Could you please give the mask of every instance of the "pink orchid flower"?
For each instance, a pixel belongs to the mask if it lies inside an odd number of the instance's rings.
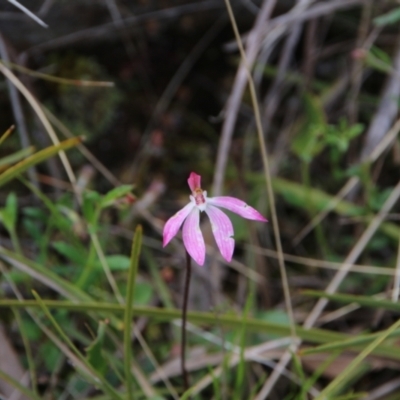
[[[234,249],[235,242],[232,236],[234,233],[232,224],[228,216],[216,207],[221,207],[233,212],[247,219],[267,222],[267,220],[256,210],[237,198],[225,196],[212,197],[208,198],[207,193],[201,189],[201,176],[192,172],[187,180],[192,193],[190,196],[190,202],[167,221],[164,227],[163,234],[163,248],[167,245],[177,233],[183,223],[182,237],[185,247],[190,256],[200,265],[204,264],[206,250],[203,236],[200,227],[200,211],[205,211],[211,222],[212,231],[219,249],[223,257],[229,262],[231,261]]]

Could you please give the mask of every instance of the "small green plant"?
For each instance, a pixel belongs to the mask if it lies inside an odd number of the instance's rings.
[[[302,125],[291,146],[292,150],[300,159],[304,165],[303,169],[308,171],[310,167],[310,163],[320,154],[324,151],[328,151],[329,153],[333,176],[337,179],[343,178],[344,174],[340,165],[341,158],[347,151],[351,141],[361,134],[364,129],[362,124],[349,125],[346,119],[342,117],[336,125],[327,123],[325,113],[320,102],[317,98],[310,95],[305,95],[305,107],[306,115],[305,120]],[[309,183],[308,172],[304,172],[303,177],[304,183]]]

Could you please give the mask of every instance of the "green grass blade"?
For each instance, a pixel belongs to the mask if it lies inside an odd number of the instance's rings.
[[[27,361],[28,369],[30,376],[30,385],[33,391],[37,396],[37,376],[33,357],[32,350],[28,337],[26,329],[24,326],[19,310],[13,309],[13,311],[19,330],[25,350],[25,356]]]
[[[301,184],[280,178],[274,178],[272,182],[275,192],[284,197],[287,202],[301,209],[306,210],[310,208],[319,211],[325,210],[327,206],[331,203],[334,197],[321,190],[313,188],[308,188]],[[375,215],[366,215],[366,211],[365,209],[350,202],[342,200],[335,206],[333,210],[340,215],[352,217],[363,217],[367,223],[372,220]],[[400,230],[397,225],[390,222],[383,222],[379,229],[383,232],[390,238],[398,241],[400,237]]]
[[[326,357],[326,358],[313,372],[311,376],[304,382],[302,383],[301,390],[301,395],[306,398],[308,391],[313,387],[323,374],[324,372],[329,366],[337,357],[339,353],[334,353]]]
[[[29,260],[24,257],[4,248],[0,246],[0,258],[13,266],[19,270],[26,273],[67,298],[71,300],[92,301],[92,298],[83,291],[79,290],[76,286],[70,283],[66,280],[60,277],[49,269],[39,264]]]
[[[345,340],[353,341],[349,348],[359,349],[359,345],[373,340],[379,334],[367,335],[357,340],[349,335],[321,329],[314,328],[307,330],[299,326],[296,331],[301,339],[311,342],[328,344],[334,342],[339,342],[343,345]],[[121,314],[125,312],[125,306],[117,304],[96,302],[74,303],[62,301],[43,300],[43,302],[48,308],[55,309],[64,309],[72,311],[90,312],[91,311],[102,313],[108,312]],[[194,323],[209,324],[219,323],[221,326],[239,329],[243,324],[243,318],[231,315],[216,315],[213,313],[189,311],[188,314],[188,320]],[[259,332],[283,336],[288,336],[290,333],[290,326],[249,318],[245,321],[248,331]],[[135,315],[148,317],[160,321],[169,321],[180,318],[180,310],[142,306],[133,306],[133,312]],[[14,300],[0,300],[0,308],[8,307],[24,308],[35,307],[39,306],[37,302],[32,300],[26,300],[22,301]],[[392,348],[380,346],[373,354],[380,355],[396,360],[400,359],[400,353],[396,351]],[[397,336],[400,332],[395,331],[392,335]],[[311,353],[312,349],[306,351]]]
[[[368,346],[336,377],[319,395],[315,400],[323,400],[328,399],[330,395],[334,393],[337,387],[343,383],[355,370],[368,355],[375,349],[387,338],[396,330],[400,327],[400,319],[388,329],[382,333]]]
[[[32,155],[34,151],[34,147],[30,145],[30,147],[23,149],[22,149],[0,159],[0,168],[13,164],[17,163],[18,161],[22,160],[31,155]]]
[[[180,400],[188,400],[190,399],[192,394],[195,390],[195,387],[193,386],[188,389],[188,390],[184,392],[180,398]]]
[[[4,133],[0,138],[0,147],[6,139],[10,136],[10,134],[14,131],[15,127],[13,124],[8,130],[4,132]]]
[[[34,165],[39,163],[45,160],[58,153],[59,151],[66,150],[79,144],[83,141],[81,137],[76,137],[71,139],[66,140],[57,145],[51,146],[37,152],[31,156],[11,167],[1,174],[0,175],[0,186],[2,186],[11,180],[17,177],[28,169]]]
[[[374,308],[382,308],[388,311],[393,311],[400,312],[400,303],[395,303],[389,300],[381,299],[377,299],[373,297],[367,296],[360,296],[345,294],[328,294],[321,291],[307,290],[302,292],[303,295],[319,298],[326,298],[330,300],[335,301],[346,304],[356,303],[363,306]]]
[[[359,346],[373,340],[380,334],[366,335],[357,340],[346,334],[316,328],[308,329],[296,326],[296,332],[301,339],[312,343],[323,343],[328,345],[333,342],[338,343],[342,346],[346,344],[346,340],[350,343],[349,348],[359,350]],[[50,300],[43,300],[43,304],[50,309],[63,309],[72,311],[108,313],[121,314],[125,312],[125,306],[111,303],[91,302],[73,303],[64,301]],[[224,327],[240,329],[243,324],[243,318],[233,315],[217,315],[212,313],[204,312],[188,311],[188,321],[201,324],[213,324],[217,323]],[[181,314],[180,310],[145,306],[133,306],[133,313],[137,316],[151,318],[158,321],[170,321],[180,318]],[[258,320],[253,318],[246,318],[246,325],[247,329],[252,332],[260,332],[282,336],[286,336],[290,335],[290,327],[287,325]],[[8,307],[22,308],[39,307],[39,304],[33,300],[26,300],[22,301],[14,300],[0,300],[0,308]],[[400,356],[399,352],[390,347],[384,346],[379,346],[374,352],[374,354],[384,356],[392,359],[399,360]],[[392,335],[396,336],[400,335],[400,330],[392,332]],[[305,354],[314,350],[314,348],[303,352]]]
[[[170,291],[167,285],[160,275],[159,267],[152,253],[148,248],[144,247],[142,251],[144,259],[149,268],[152,280],[155,287],[162,303],[166,308],[174,308],[174,305]]]
[[[237,371],[235,381],[234,399],[241,399],[243,394],[243,384],[245,376],[245,362],[244,353],[246,345],[246,335],[247,331],[246,327],[247,327],[246,323],[249,315],[252,304],[253,297],[249,296],[246,302],[246,304],[242,314],[242,325],[239,331],[240,354],[239,355],[240,358],[237,367]]]
[[[42,301],[49,309],[64,309],[72,311],[121,314],[125,312],[125,306],[117,304],[96,302],[74,303],[62,301],[46,300]],[[223,327],[239,329],[243,324],[243,318],[235,315],[217,315],[213,313],[188,311],[188,321],[195,323],[212,325],[217,323]],[[296,332],[301,339],[312,343],[319,343],[328,344],[334,342],[342,342],[346,340],[355,340],[349,335],[317,328],[309,329],[305,329],[300,326],[296,326]],[[170,309],[145,306],[133,306],[133,313],[137,316],[144,316],[159,321],[170,321],[181,318],[181,311],[177,309]],[[290,327],[287,325],[270,322],[247,317],[246,326],[249,331],[284,336],[290,335]],[[38,303],[33,300],[26,300],[22,301],[14,300],[0,300],[0,308],[9,307],[22,308],[39,307]],[[400,360],[400,351],[386,346],[380,346],[374,350],[374,354],[384,356],[390,359]],[[353,349],[359,351],[359,346]]]
[[[95,379],[95,384],[101,387],[103,391],[109,395],[111,399],[115,399],[122,400],[122,396],[117,393],[112,387],[103,377],[102,375],[98,373],[80,352],[61,328],[49,311],[49,310],[43,301],[40,297],[36,291],[32,291],[34,297],[41,308],[57,332],[60,337],[67,345],[71,349],[75,355],[86,368],[92,375]]]
[[[22,393],[28,398],[32,400],[41,400],[39,396],[38,396],[33,392],[27,388],[25,387],[16,380],[6,373],[4,371],[0,370],[0,379],[1,379],[7,382],[16,388],[16,389]]]
[[[142,228],[139,224],[135,231],[132,247],[128,280],[124,321],[124,361],[127,397],[128,400],[133,400],[131,369],[131,359],[132,355],[131,342],[131,331],[133,324],[133,304],[135,284],[137,273],[142,240]]]
[[[381,331],[376,333],[362,335],[360,334],[353,338],[349,338],[344,340],[329,343],[316,347],[302,351],[301,353],[305,355],[309,354],[313,354],[331,351],[343,351],[349,349],[362,349],[362,347],[371,342],[381,335]],[[400,353],[395,348],[387,346],[380,346],[380,355],[384,355],[390,358],[394,358],[399,359]],[[392,332],[389,336],[389,338],[395,338],[400,336],[400,329]]]
[[[96,302],[92,301],[88,302],[74,303],[65,301],[47,300],[42,301],[49,309],[64,309],[72,311],[88,312],[92,311],[97,312],[111,312],[120,314],[125,312],[125,306],[114,303],[110,303]],[[224,327],[237,329],[242,327],[243,323],[243,317],[232,314],[219,314],[207,312],[188,311],[188,319],[190,322],[203,324],[214,324],[218,323]],[[181,317],[181,311],[177,309],[160,308],[148,306],[133,306],[133,313],[137,316],[144,316],[155,320],[168,322]],[[247,318],[246,323],[247,329],[253,332],[260,332],[273,335],[286,336],[290,335],[290,328],[288,325],[250,318]],[[305,340],[317,343],[322,343],[349,338],[349,335],[316,328],[310,329],[304,329],[300,327],[295,327],[299,330],[298,336]],[[23,308],[38,307],[37,302],[33,300],[26,300],[22,301],[12,300],[0,300],[0,308],[9,307]]]

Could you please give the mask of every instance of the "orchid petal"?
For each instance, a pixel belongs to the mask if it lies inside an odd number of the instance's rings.
[[[184,223],[182,233],[183,241],[186,249],[190,256],[200,265],[204,265],[205,255],[205,245],[203,236],[200,227],[199,220],[200,216],[200,212],[198,208],[194,208],[191,212],[187,217]]]
[[[218,207],[222,207],[237,214],[246,219],[254,220],[266,222],[268,220],[262,216],[258,211],[241,200],[233,197],[225,196],[221,196],[217,197],[207,198],[208,203]]]
[[[208,206],[205,211],[209,217],[211,222],[212,231],[219,249],[223,257],[229,262],[231,261],[234,249],[235,242],[232,237],[234,233],[232,224],[230,220],[227,215],[217,208],[213,206]]]
[[[165,247],[177,233],[186,217],[188,216],[195,206],[194,202],[190,202],[169,219],[166,223],[163,230],[163,247]]]
[[[193,192],[197,189],[201,188],[201,176],[193,172],[192,171],[188,179],[188,184],[192,192]]]

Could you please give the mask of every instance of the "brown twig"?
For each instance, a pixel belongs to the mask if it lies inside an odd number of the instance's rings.
[[[85,145],[81,144],[76,147],[82,154],[93,166],[97,170],[102,174],[105,179],[109,181],[109,183],[116,187],[122,184],[100,160],[91,153]],[[69,138],[75,137],[72,133],[57,117],[46,108],[42,106],[44,112],[49,120],[60,132],[64,137]]]
[[[121,13],[115,0],[105,0],[105,3],[110,13],[112,19],[117,28],[120,32],[121,37],[124,44],[127,55],[132,57],[136,52],[134,44],[125,27],[124,21],[122,17]]]
[[[221,134],[221,139],[219,144],[212,192],[214,196],[220,195],[229,153],[229,150],[242,96],[248,80],[248,75],[247,68],[252,68],[255,61],[261,45],[262,32],[267,21],[270,17],[277,0],[265,0],[257,17],[253,28],[248,37],[246,52],[246,58],[248,66],[242,61],[236,75],[235,82],[225,107],[226,114]]]
[[[45,17],[48,13],[54,4],[54,0],[45,0],[37,12],[37,15],[40,17]]]
[[[302,30],[302,23],[296,23],[293,27],[284,45],[279,62],[277,75],[264,101],[265,113],[264,111],[263,119],[264,135],[266,135],[271,119],[279,105],[283,93],[281,89],[291,60],[294,54],[294,49],[297,43]],[[298,0],[297,3],[304,11],[311,1],[309,0]]]
[[[31,146],[31,143],[29,138],[28,131],[25,118],[23,111],[21,102],[18,91],[8,78],[6,80],[10,98],[11,105],[20,140],[21,145],[23,148],[27,148]],[[3,61],[9,63],[10,59],[9,54],[7,49],[7,45],[2,35],[0,33],[0,56]],[[38,187],[38,180],[36,171],[35,167],[31,167],[28,171],[28,176],[31,183],[36,187]]]
[[[365,139],[364,146],[361,153],[361,159],[364,160],[369,156],[376,147],[390,127],[396,117],[398,110],[398,103],[397,101],[400,94],[400,81],[399,77],[400,69],[400,37],[399,35],[396,51],[394,58],[393,69],[392,73],[388,79],[385,86],[378,109],[371,122],[368,130],[365,135]]]
[[[357,100],[361,86],[364,74],[364,60],[355,57],[351,69],[351,87],[349,95],[349,99],[346,107],[348,111],[349,121],[352,125],[358,121],[358,102]],[[370,26],[373,2],[370,0],[363,6],[362,14],[357,36],[356,47],[358,49],[364,49],[364,44],[368,35],[368,31]]]
[[[264,38],[277,28],[285,28],[285,29],[295,23],[303,22],[326,15],[328,15],[336,11],[354,7],[364,3],[369,0],[338,0],[329,2],[319,3],[304,12],[289,12],[278,16],[270,20],[269,25],[262,27],[264,28],[260,35]],[[237,50],[237,42],[230,42],[225,45],[225,49],[231,51]],[[249,33],[242,36],[243,42],[247,44],[251,34]]]

